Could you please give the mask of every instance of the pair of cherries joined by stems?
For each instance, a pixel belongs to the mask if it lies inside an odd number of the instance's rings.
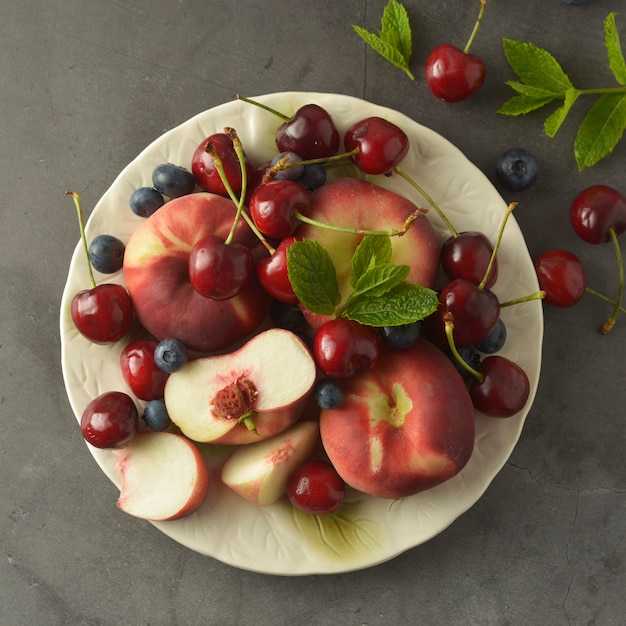
[[[626,197],[614,188],[604,185],[596,184],[583,189],[574,199],[570,207],[569,220],[575,232],[584,242],[595,245],[611,242],[615,252],[618,270],[618,286],[615,300],[612,300],[588,286],[585,268],[579,258],[568,250],[556,249],[547,250],[537,257],[534,262],[540,286],[546,293],[546,302],[558,307],[570,307],[575,305],[585,293],[594,295],[612,306],[612,314],[600,327],[601,334],[607,334],[612,330],[620,313],[626,313],[622,305],[624,290],[624,275],[623,260],[618,237],[626,228]]]

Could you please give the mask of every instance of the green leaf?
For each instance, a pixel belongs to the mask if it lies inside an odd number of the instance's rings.
[[[352,25],[355,32],[372,48],[382,56],[404,72],[414,81],[414,76],[409,66],[412,50],[412,36],[408,14],[404,6],[396,0],[390,0],[383,11],[380,34],[373,33],[357,25]]]
[[[542,89],[551,94],[558,97],[564,97],[566,91],[573,86],[569,78],[555,58],[547,51],[531,43],[527,43],[503,38],[504,52],[507,60],[512,69],[523,83]]]
[[[565,97],[563,105],[556,110],[544,123],[544,132],[550,137],[554,137],[565,120],[570,110],[580,95],[580,91],[573,88],[567,91]]]
[[[375,327],[404,325],[423,319],[434,312],[438,305],[437,294],[433,290],[406,282],[402,282],[386,293],[384,298],[362,296],[354,299],[350,306],[346,306],[342,314],[346,317],[359,323]]]
[[[385,294],[398,284],[406,280],[410,272],[410,267],[407,265],[396,265],[389,263],[390,264],[377,265],[371,268],[361,276],[354,286],[354,298],[365,294],[369,297],[379,297]]]
[[[333,315],[341,299],[339,291],[335,268],[329,254],[317,241],[305,240],[294,242],[287,250],[287,262],[288,276],[296,295],[301,303],[313,313],[325,315]]]
[[[389,0],[383,12],[380,35],[381,39],[386,42],[399,51],[407,64],[410,60],[412,52],[412,34],[408,14],[404,6],[396,0]]]
[[[354,288],[361,277],[370,269],[378,265],[390,262],[392,253],[392,246],[389,237],[385,235],[367,235],[361,241],[356,248],[351,260],[351,274],[350,278],[351,286]]]
[[[574,144],[574,151],[579,172],[594,165],[613,151],[615,147],[620,140],[626,127],[626,93],[608,93],[601,96],[589,110],[579,127]]]
[[[543,98],[535,98],[531,96],[519,95],[520,96],[515,96],[506,102],[499,108],[497,112],[504,115],[513,116],[523,115],[540,108],[555,100],[555,96],[547,96]]]
[[[626,62],[622,50],[618,31],[617,30],[615,20],[617,14],[613,12],[608,15],[604,23],[605,39],[605,43],[608,55],[609,66],[617,81],[622,85],[626,85]]]

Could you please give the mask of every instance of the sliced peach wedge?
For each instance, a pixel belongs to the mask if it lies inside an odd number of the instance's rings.
[[[316,370],[312,355],[302,340],[290,331],[278,328],[272,328],[254,336],[234,353],[199,358],[188,362],[181,370],[169,376],[165,389],[165,404],[172,420],[186,436],[195,441],[231,445],[247,444],[263,440],[284,431],[300,417],[315,382]]]

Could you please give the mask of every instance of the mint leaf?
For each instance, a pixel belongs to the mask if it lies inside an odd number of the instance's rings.
[[[354,292],[350,297],[350,299],[364,295],[371,297],[381,297],[398,284],[406,280],[410,272],[410,267],[407,265],[395,265],[390,263],[373,267],[363,274],[356,283],[354,288]]]
[[[325,315],[333,315],[341,299],[334,265],[328,253],[317,241],[305,240],[294,242],[286,251],[288,276],[296,295],[301,303],[313,313]]]
[[[599,98],[589,110],[579,128],[574,144],[574,152],[579,171],[583,170],[594,165],[599,161],[612,152],[621,138],[626,126],[626,93],[606,93]]]
[[[542,100],[549,97],[552,101],[558,97],[554,93],[543,88],[532,85],[525,84],[518,81],[508,81],[504,82],[518,93],[538,100]]]
[[[542,98],[536,98],[531,96],[519,95],[520,96],[515,96],[501,106],[497,112],[503,115],[514,116],[523,115],[540,108],[556,99],[552,95]]]
[[[352,25],[355,32],[371,47],[382,56],[404,72],[414,81],[414,76],[409,66],[412,49],[412,36],[408,14],[404,6],[396,0],[389,0],[383,12],[380,34],[373,33],[357,25]]]
[[[564,96],[566,91],[573,86],[570,80],[554,57],[547,51],[532,44],[503,38],[504,52],[507,60],[511,68],[524,83],[542,89],[555,96]]]
[[[390,262],[392,253],[392,246],[389,237],[385,235],[366,235],[357,246],[353,254],[351,261],[351,267],[350,284],[354,288],[361,277],[370,269],[378,265]]]
[[[412,323],[424,318],[433,313],[438,305],[437,294],[433,290],[409,283],[404,282],[397,285],[385,294],[385,297],[362,296],[354,299],[343,311],[344,316],[359,323],[375,327],[390,326],[397,326]]]
[[[403,59],[408,63],[412,53],[412,34],[408,14],[404,6],[396,0],[389,0],[383,12],[380,35],[383,41],[387,42],[401,53]]]
[[[571,88],[566,92],[563,105],[556,110],[546,121],[544,124],[544,132],[550,137],[554,137],[565,120],[570,110],[578,98],[580,93],[577,89]]]
[[[605,44],[607,49],[609,65],[611,70],[619,84],[626,85],[626,62],[621,47],[620,40],[615,21],[617,13],[610,13],[605,20],[604,24],[605,36]]]

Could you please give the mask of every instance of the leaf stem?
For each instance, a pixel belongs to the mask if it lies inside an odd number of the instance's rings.
[[[467,43],[463,51],[465,54],[469,54],[471,48],[475,39],[481,24],[485,10],[487,0],[481,0],[481,5],[478,17],[474,26],[473,30]]]
[[[66,191],[64,195],[71,195],[73,199],[77,212],[81,239],[87,264],[91,288],[96,288],[96,282],[94,276],[90,259],[85,230],[82,206],[79,194],[73,191]]]
[[[618,293],[614,305],[614,309],[611,317],[602,325],[600,333],[605,334],[610,332],[615,324],[619,314],[624,292],[624,266],[617,234],[614,228],[610,228],[609,232],[617,258],[619,277]]]
[[[441,209],[420,185],[403,170],[400,166],[396,166],[393,171],[399,175],[418,191],[437,213],[454,237],[460,235],[453,225]]]
[[[601,88],[579,89],[577,91],[579,95],[591,95],[613,93],[626,93],[626,86],[621,87]]]

